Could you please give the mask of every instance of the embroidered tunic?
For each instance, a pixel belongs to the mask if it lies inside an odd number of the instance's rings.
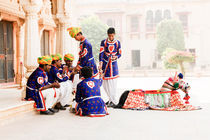
[[[96,64],[94,60],[94,58],[92,52],[92,46],[87,39],[84,39],[84,40],[80,42],[80,48],[79,57],[78,64],[79,68],[84,68],[82,67],[88,66],[92,68],[93,68],[93,77],[96,77],[98,74],[98,72]]]
[[[120,41],[116,40],[115,40],[111,42],[107,39],[105,41],[104,39],[101,43],[99,58],[100,63],[103,63],[102,68],[104,75],[103,79],[105,80],[114,79],[118,77],[119,77],[119,73],[118,69],[117,60],[112,60],[110,59],[114,56],[117,56],[118,58],[118,60],[121,56],[121,48]]]
[[[67,74],[65,73],[62,77],[62,75],[59,71],[59,70],[56,66],[52,65],[49,73],[48,74],[49,79],[49,83],[55,83],[53,82],[58,81],[60,84],[60,82],[64,82],[68,80],[69,78]]]
[[[100,91],[100,87],[102,84],[102,79],[88,78],[80,82],[77,86],[76,99],[77,105],[75,109],[76,109],[76,114],[78,114],[81,116],[88,116],[93,117],[104,116],[108,114],[106,106],[102,98],[101,97]]]
[[[37,110],[40,111],[46,111],[45,102],[45,101],[42,94],[41,89],[43,87],[49,84],[48,82],[48,78],[45,72],[42,68],[41,69],[40,67],[36,69],[30,76],[27,82],[26,93],[26,98],[24,99],[29,100],[34,100],[36,105]]]

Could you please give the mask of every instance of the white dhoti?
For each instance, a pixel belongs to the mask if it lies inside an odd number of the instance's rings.
[[[69,79],[68,81],[62,82],[60,84],[60,95],[58,101],[59,102],[60,102],[62,106],[65,106],[66,104],[70,104],[71,99],[72,97],[70,96],[74,96],[72,94],[72,89],[73,85],[71,81]]]
[[[103,80],[103,85],[105,92],[106,92],[109,99],[109,102],[112,102],[116,105],[118,103],[116,99],[116,96],[117,92],[116,94],[117,90],[117,79],[112,79],[108,80]]]
[[[73,89],[76,89],[77,87],[77,85],[80,81],[81,83],[79,76],[79,74],[75,74],[74,76],[73,83]]]
[[[55,96],[55,92],[57,97],[57,95],[56,90],[52,88],[50,88],[48,89],[42,90],[41,92],[45,100],[45,103],[46,109],[52,108],[57,99]]]

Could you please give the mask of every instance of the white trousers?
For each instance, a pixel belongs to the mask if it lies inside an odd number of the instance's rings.
[[[81,81],[79,77],[79,74],[75,74],[74,76],[73,85],[73,89],[76,89],[78,84],[78,83],[82,82]]]
[[[60,88],[60,92],[59,96],[57,100],[57,102],[60,102],[62,106],[65,106],[66,104],[70,104],[71,99],[73,99],[72,91],[73,85],[71,81],[69,79],[68,81],[62,82],[61,81],[60,86],[59,90]]]
[[[52,108],[52,107],[56,101],[57,99],[56,97],[55,99],[55,94],[56,90],[52,88],[47,89],[41,91],[41,92],[43,96],[45,99],[45,103],[46,109]]]
[[[116,104],[119,102],[116,100],[116,96],[117,92],[116,94],[117,90],[117,79],[111,79],[109,80],[103,80],[103,87],[105,91],[106,92],[109,99],[109,102],[114,102],[112,103]]]

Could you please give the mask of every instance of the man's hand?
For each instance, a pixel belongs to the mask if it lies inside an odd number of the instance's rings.
[[[69,67],[69,71],[73,71],[75,68],[76,67]]]
[[[76,71],[80,71],[80,69],[78,65],[73,69]]]
[[[103,62],[100,62],[98,67],[99,71],[103,69],[102,68]]]
[[[60,88],[60,84],[56,82],[54,83],[52,83],[52,87],[56,88]]]
[[[100,79],[104,77],[104,75],[103,71],[101,72],[99,72],[99,77]]]
[[[64,66],[63,69],[63,74],[67,72],[65,71],[68,71],[68,67],[66,66]]]
[[[118,57],[116,56],[112,56],[111,60],[113,61],[117,60]]]

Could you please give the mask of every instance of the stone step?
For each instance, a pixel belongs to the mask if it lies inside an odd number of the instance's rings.
[[[0,109],[0,125],[4,125],[12,122],[16,120],[15,119],[21,116],[22,115],[26,114],[26,113],[34,111],[34,106],[33,108],[34,101],[21,101],[23,102],[16,105],[10,106],[9,107]]]
[[[0,89],[0,121],[0,125],[2,125],[15,120],[18,117],[28,112],[30,112],[34,110],[33,104],[34,106],[34,101],[22,101],[21,98],[21,94],[22,90],[15,88],[8,88],[6,89]]]
[[[0,85],[0,89],[9,89],[14,88],[19,89],[20,87],[20,85],[19,84],[9,83],[10,84],[6,83],[1,83]]]

